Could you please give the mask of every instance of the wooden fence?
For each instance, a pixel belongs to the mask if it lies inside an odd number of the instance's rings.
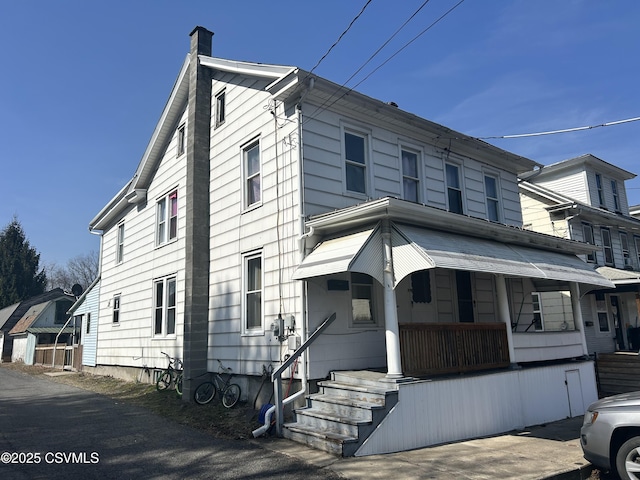
[[[82,346],[80,345],[71,346],[62,344],[55,347],[55,366],[59,368],[68,367],[72,367],[76,370],[81,370],[82,364]],[[52,344],[50,345],[37,345],[35,348],[35,354],[34,363],[49,366],[53,365],[54,345]]]
[[[403,373],[410,375],[424,375],[456,373],[507,367],[510,363],[506,325],[501,323],[424,323],[420,324],[400,324],[400,344]]]
[[[634,352],[616,352],[618,353],[598,354],[596,360],[596,371],[597,375],[599,396],[601,397],[640,390],[640,356]]]

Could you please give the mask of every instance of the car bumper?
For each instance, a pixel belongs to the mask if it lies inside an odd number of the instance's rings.
[[[591,424],[583,426],[581,430],[580,440],[584,458],[594,465],[607,470],[611,468],[609,456],[609,444],[611,436],[611,432],[602,428],[604,425]]]

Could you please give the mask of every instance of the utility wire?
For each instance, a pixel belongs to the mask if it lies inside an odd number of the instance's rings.
[[[395,52],[359,82],[349,89],[328,105],[325,106],[326,102],[315,110],[304,122],[315,118],[315,115],[328,108],[329,108],[369,78],[392,59],[442,20],[466,0],[461,0],[428,26],[412,39]],[[339,88],[345,87],[346,83],[340,86]],[[427,2],[420,7],[421,9]]]
[[[367,1],[358,14],[352,20],[346,29],[342,33],[339,37],[327,51],[318,61],[314,67],[310,70],[309,75],[317,68],[320,64],[329,54],[336,45],[341,41],[344,36],[350,29],[353,25],[359,18],[372,1],[373,0],[367,0]]]
[[[476,137],[481,140],[494,139],[502,139],[519,138],[539,136],[558,134],[592,129],[601,127],[605,127],[638,121],[639,121],[640,117],[635,117],[627,119],[621,120],[595,125],[571,128],[549,131],[521,134],[497,136]]]

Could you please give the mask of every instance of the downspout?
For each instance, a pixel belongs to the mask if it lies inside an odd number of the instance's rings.
[[[303,120],[302,107],[301,103],[306,93],[305,93],[298,103],[296,107],[298,114],[298,123],[297,128],[298,132],[298,177],[299,181],[298,192],[298,199],[300,212],[299,219],[299,231],[304,232],[305,226],[304,201],[304,185],[302,127]],[[286,404],[287,405],[306,393],[308,387],[307,370],[307,356],[305,352],[302,356],[300,382],[301,380],[301,389],[282,401],[283,410]],[[300,310],[302,316],[301,329],[301,336],[302,342],[306,341],[308,329],[307,304],[307,285],[306,281],[301,281]],[[273,405],[266,411],[265,416],[264,424],[252,432],[254,439],[266,433],[271,426],[271,419],[276,411],[277,406]],[[302,233],[299,238],[300,245],[299,252],[299,260],[300,262],[306,257],[306,239],[313,235],[314,231],[311,227],[308,232]],[[311,78],[309,84],[309,89],[313,88],[313,78]]]

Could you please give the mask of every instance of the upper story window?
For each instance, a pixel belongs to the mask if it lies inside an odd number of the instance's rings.
[[[487,209],[487,218],[492,221],[497,222],[500,220],[499,208],[498,185],[498,180],[496,177],[489,175],[485,175],[484,177],[486,201]]]
[[[183,124],[178,128],[177,133],[177,156],[180,156],[185,153],[185,145],[186,140],[185,135],[185,125]]]
[[[242,148],[244,177],[245,199],[245,209],[260,203],[261,199],[261,172],[260,149],[260,145],[259,141],[255,141]]]
[[[177,190],[175,190],[158,200],[156,210],[156,245],[162,245],[177,238],[177,217],[178,211]]]
[[[360,273],[352,272],[351,277],[352,316],[352,325],[356,326],[365,325],[370,325],[375,324],[373,297],[374,288],[372,276]]]
[[[622,254],[623,256],[624,268],[632,268],[632,262],[630,254],[628,237],[626,232],[620,232],[620,239]]]
[[[453,164],[447,163],[446,166],[446,182],[448,202],[448,210],[451,212],[462,214],[463,210],[462,191],[461,187],[459,167]]]
[[[636,249],[636,255],[638,263],[639,266],[640,264],[640,237],[634,237],[634,241]]]
[[[263,279],[262,256],[261,252],[245,256],[243,261],[245,278],[243,283],[244,297],[244,318],[243,327],[245,333],[263,333],[262,297]]]
[[[614,209],[616,212],[620,212],[621,210],[620,206],[620,202],[618,190],[618,186],[617,181],[613,180],[611,182],[611,188],[613,197],[614,205]]]
[[[54,324],[63,324],[67,321],[69,317],[67,312],[72,306],[73,302],[66,300],[60,300],[55,302],[55,311]]]
[[[603,228],[601,230],[601,235],[604,254],[605,264],[609,266],[615,266],[613,251],[611,238],[611,234],[609,229]]]
[[[118,264],[123,262],[124,244],[124,240],[125,226],[124,222],[118,225],[117,234],[117,242],[116,259],[116,263]]]
[[[154,336],[166,336],[175,335],[176,327],[176,277],[168,277],[154,282]]]
[[[345,165],[346,191],[367,194],[366,181],[366,177],[367,157],[366,152],[367,144],[365,136],[349,132],[344,132],[345,160]]]
[[[215,96],[215,127],[219,126],[225,122],[225,106],[226,94],[224,90]]]
[[[543,315],[542,308],[542,303],[540,298],[540,294],[536,292],[532,292],[531,295],[532,299],[533,317],[533,323],[535,331],[544,331]]]
[[[91,325],[91,314],[89,311],[86,315],[86,324],[85,329],[86,327],[86,333],[88,334],[90,333]]]
[[[113,300],[112,322],[112,324],[119,324],[120,310],[120,303],[121,298],[120,295],[115,295],[112,300]]]
[[[403,188],[403,199],[414,202],[419,202],[419,174],[418,153],[404,149],[401,150],[402,162]]]
[[[596,173],[595,177],[596,181],[596,185],[598,197],[599,206],[600,206],[604,207],[605,205],[603,188],[601,175]]]
[[[588,244],[595,245],[593,230],[593,228],[590,224],[582,224],[583,234],[583,241]],[[596,263],[597,260],[595,250],[593,253],[587,254],[586,258],[587,262],[592,263]]]

